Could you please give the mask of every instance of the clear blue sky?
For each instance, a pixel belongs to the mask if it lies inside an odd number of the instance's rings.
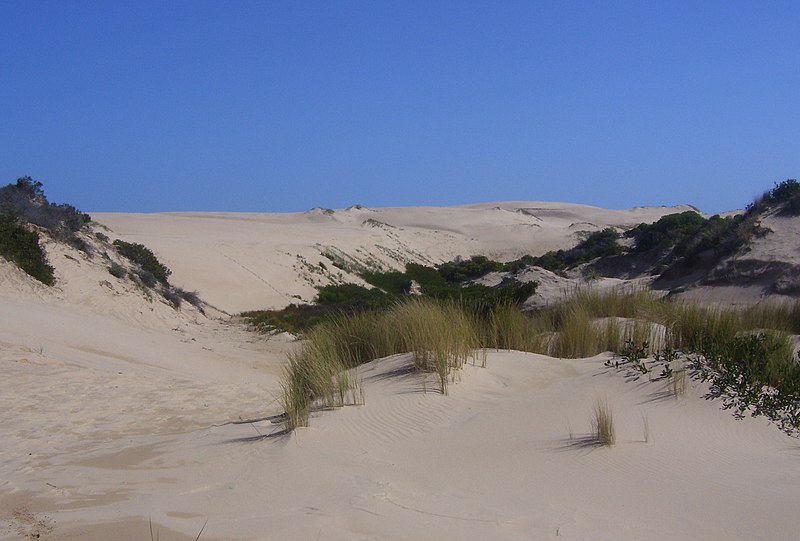
[[[296,211],[315,206],[453,204],[517,199],[570,201],[609,207],[690,203],[712,212],[741,207],[777,181],[800,177],[800,2],[675,1],[589,2],[555,1],[495,2],[361,1],[283,2],[76,1],[0,0],[0,185],[27,174],[43,182],[50,200],[72,203],[86,211],[158,211],[175,210]]]

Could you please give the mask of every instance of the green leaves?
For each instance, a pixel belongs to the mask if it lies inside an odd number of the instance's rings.
[[[11,216],[0,213],[0,255],[17,265],[28,274],[46,285],[54,285],[54,268],[48,264],[46,256],[39,242],[39,235],[35,232],[27,229]]]

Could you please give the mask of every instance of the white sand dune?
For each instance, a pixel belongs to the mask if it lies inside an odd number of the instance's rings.
[[[581,235],[611,226],[627,227],[656,220],[666,214],[688,210],[688,206],[666,207],[642,207],[625,210],[610,210],[568,203],[508,202],[455,207],[351,208],[342,210],[316,209],[303,213],[180,213],[140,214],[94,213],[92,217],[126,240],[141,243],[155,251],[173,272],[172,281],[179,286],[198,290],[206,301],[230,313],[256,309],[279,308],[300,300],[312,301],[316,292],[315,287],[344,279],[357,282],[359,277],[335,267],[322,253],[329,252],[344,256],[354,264],[400,268],[408,261],[431,264],[448,261],[458,256],[485,255],[502,260],[511,260],[526,254],[539,255],[549,250],[570,247],[582,239]]]
[[[409,356],[400,355],[372,362],[357,371],[363,380],[366,404],[315,413],[310,427],[279,437],[275,397],[286,352],[296,345],[281,336],[265,338],[184,305],[180,311],[109,275],[102,260],[48,242],[47,248],[59,281],[55,288],[42,287],[5,261],[0,261],[0,515],[0,539],[84,540],[149,539],[149,520],[162,540],[194,539],[205,523],[201,540],[614,539],[797,539],[800,518],[795,509],[800,493],[800,444],[762,419],[736,419],[716,401],[704,400],[705,386],[693,380],[685,396],[675,398],[659,382],[629,381],[621,373],[603,366],[604,356],[573,361],[517,352],[486,352],[486,367],[467,365],[445,397],[436,392],[434,383],[408,370]],[[176,283],[211,296],[212,302],[228,312],[286,302],[286,292],[304,293],[311,286],[295,277],[299,255],[315,265],[319,243],[353,254],[377,235],[382,243],[435,260],[474,253],[515,256],[575,241],[568,228],[580,218],[599,227],[658,218],[658,210],[605,211],[553,205],[546,210],[561,220],[544,248],[534,242],[521,248],[505,238],[516,220],[529,220],[517,204],[447,208],[450,218],[428,209],[317,211],[295,215],[97,215],[122,238],[152,246],[174,271]],[[595,446],[588,436],[592,408],[596,398],[607,398],[615,414],[618,443],[611,448]],[[368,216],[390,225],[362,225]]]

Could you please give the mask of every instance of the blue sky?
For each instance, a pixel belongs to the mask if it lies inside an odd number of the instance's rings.
[[[295,211],[316,207],[422,205],[442,205],[505,200],[571,201],[613,208],[689,203],[711,213],[741,207],[759,193],[800,170],[800,2],[556,2],[325,1],[321,2],[119,2],[4,0],[0,8],[0,185],[27,174],[43,182],[50,200],[72,203],[83,210],[144,212],[178,210]]]

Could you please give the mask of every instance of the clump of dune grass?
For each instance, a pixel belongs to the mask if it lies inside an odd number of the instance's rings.
[[[592,435],[593,439],[597,444],[607,446],[612,446],[616,441],[615,424],[614,426],[613,412],[607,401],[599,399],[595,402],[592,419]]]
[[[302,426],[307,426],[310,413],[316,407],[328,408],[344,406],[349,403],[356,403],[361,384],[356,377],[350,374],[337,346],[335,335],[328,329],[324,328],[311,332],[299,351],[290,353],[281,386],[282,390],[280,401],[284,409],[286,428],[290,430]]]
[[[546,339],[543,335],[542,330],[531,316],[522,312],[517,305],[510,303],[500,303],[491,310],[486,319],[483,340],[488,348],[524,351],[539,351],[546,348]]]
[[[291,430],[300,426],[307,426],[310,412],[318,408],[328,408],[363,402],[359,381],[351,373],[350,369],[375,359],[399,353],[413,352],[415,366],[419,371],[436,373],[441,394],[447,394],[449,383],[454,375],[482,344],[475,315],[455,301],[410,298],[395,305],[385,313],[339,314],[311,330],[299,350],[290,354],[281,384],[282,391],[280,401],[284,409],[286,429]]]
[[[591,313],[580,305],[575,305],[565,312],[553,344],[553,355],[560,357],[575,358],[591,356],[597,354],[600,337],[593,323]]]
[[[402,352],[413,352],[415,368],[423,372],[434,372],[437,376],[441,394],[447,394],[448,381],[481,346],[481,339],[476,320],[472,313],[456,301],[437,301],[421,298],[413,298],[394,306],[380,324],[381,328],[392,329],[400,333],[399,340]]]

